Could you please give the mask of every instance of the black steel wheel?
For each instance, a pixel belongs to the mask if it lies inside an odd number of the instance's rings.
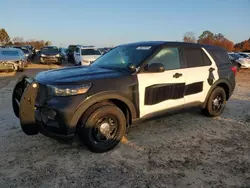
[[[114,148],[120,141],[125,134],[126,126],[126,119],[122,111],[114,105],[110,104],[108,105],[102,106],[98,108],[93,108],[88,111],[82,119],[80,123],[81,124],[78,129],[78,133],[80,138],[87,147],[94,152],[105,152]]]
[[[208,100],[205,109],[201,110],[203,111],[205,115],[212,117],[215,117],[220,115],[223,111],[225,107],[226,103],[226,94],[224,89],[220,87],[216,87],[212,92],[210,95]]]

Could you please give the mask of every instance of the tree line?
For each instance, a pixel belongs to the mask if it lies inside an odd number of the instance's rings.
[[[25,40],[21,37],[14,37],[11,39],[6,30],[2,28],[0,28],[0,46],[10,46],[14,45],[18,46],[23,45],[32,45],[35,49],[39,49],[44,46],[50,45],[53,44],[49,41],[41,40]]]
[[[219,33],[217,34],[207,30],[205,31],[203,31],[201,35],[197,38],[196,38],[194,33],[192,32],[186,32],[183,37],[183,41],[186,42],[193,43],[208,44],[217,46],[221,47],[225,49],[229,52],[236,51],[234,52],[245,51],[250,51],[250,37],[249,39],[236,44],[235,44],[230,40],[226,38],[223,34]]]

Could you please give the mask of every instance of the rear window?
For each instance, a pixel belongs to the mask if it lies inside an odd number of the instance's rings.
[[[188,68],[195,67],[206,66],[211,65],[211,62],[207,56],[203,51],[204,50],[197,48],[199,49],[195,48],[186,48],[184,51],[186,59],[187,65]]]
[[[229,56],[227,52],[222,50],[210,49],[212,50],[209,50],[210,55],[211,55],[216,62],[218,65],[218,63],[221,64],[229,64],[230,62]]]

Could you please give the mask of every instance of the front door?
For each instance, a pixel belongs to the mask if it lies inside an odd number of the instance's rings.
[[[183,72],[180,53],[180,49],[176,47],[164,47],[151,59],[146,67],[154,63],[159,63],[163,64],[165,68],[165,72],[153,73],[147,72],[146,70],[142,73],[138,73],[139,97],[139,103],[140,117],[146,116],[156,112],[161,112],[159,111],[170,109],[174,107],[183,107],[184,103],[185,81],[185,76]]]

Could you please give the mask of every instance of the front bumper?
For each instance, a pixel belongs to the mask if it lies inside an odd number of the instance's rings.
[[[14,89],[12,101],[13,105],[13,109],[16,116],[20,119],[20,123],[23,130],[26,134],[31,135],[39,133],[39,132],[47,136],[59,138],[71,138],[75,135],[76,125],[70,125],[70,122],[79,104],[87,96],[81,95],[65,97],[58,97],[48,98],[45,94],[46,88],[41,84],[36,83],[35,80],[29,78],[24,76],[24,77],[20,79]]]
[[[43,63],[58,63],[62,60],[61,59],[60,57],[52,57],[46,56],[44,57],[40,57],[40,62]]]

